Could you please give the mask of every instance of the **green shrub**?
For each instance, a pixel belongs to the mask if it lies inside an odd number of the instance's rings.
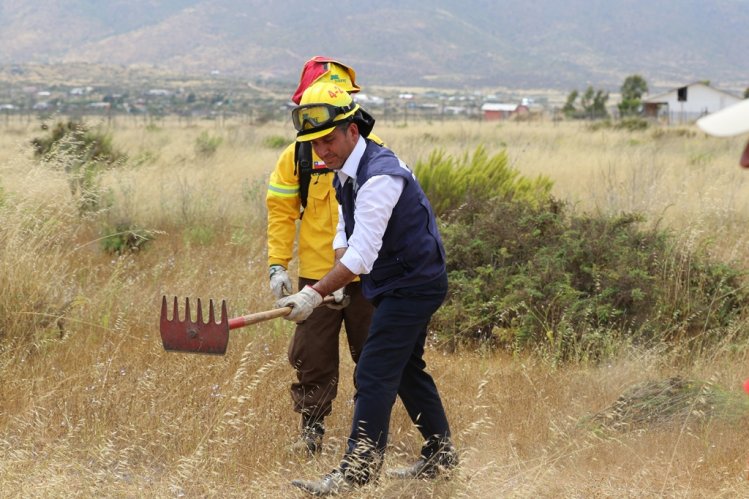
[[[215,230],[211,227],[198,225],[185,228],[183,232],[183,239],[186,245],[208,246],[213,242],[216,236]]]
[[[195,140],[195,152],[197,156],[207,158],[214,155],[224,140],[218,136],[213,136],[204,130]]]
[[[642,217],[636,214],[606,215],[578,215],[571,213],[567,205],[552,199],[537,206],[525,201],[496,199],[491,203],[470,201],[443,221],[443,236],[447,252],[451,294],[435,317],[434,327],[449,344],[478,343],[517,350],[542,348],[558,360],[573,358],[600,358],[612,349],[616,335],[626,335],[628,341],[657,342],[686,335],[690,337],[726,326],[738,317],[747,298],[739,271],[708,261],[705,251],[680,249],[668,234],[655,228],[641,229]]]
[[[152,164],[156,163],[159,158],[159,153],[149,150],[143,150],[134,157],[130,158],[130,162],[131,166],[135,168],[139,167],[143,165]]]
[[[109,134],[90,128],[83,122],[68,121],[67,123],[58,122],[46,136],[35,138],[31,141],[36,158],[54,168],[62,169],[67,174],[71,193],[76,199],[81,213],[99,210],[106,199],[106,192],[101,189],[100,176],[103,171],[124,163],[128,159],[125,154],[115,149]]]
[[[613,129],[620,130],[624,130],[632,132],[637,131],[642,131],[648,129],[650,125],[649,121],[640,117],[634,116],[623,117],[620,121],[613,122],[609,119],[590,122],[586,127],[588,130],[593,132],[603,130]]]
[[[620,129],[631,131],[640,131],[645,130],[649,128],[650,124],[647,120],[639,117],[630,117],[632,116],[621,119],[615,126],[615,128]]]
[[[132,226],[130,222],[120,222],[112,226],[106,225],[102,231],[101,244],[103,250],[108,253],[120,255],[126,253],[134,253],[144,249],[148,242],[154,239],[154,235],[152,231]]]
[[[263,142],[264,146],[271,149],[278,149],[285,148],[292,141],[286,137],[277,135],[273,135],[265,138]]]
[[[658,140],[673,138],[681,139],[684,138],[694,138],[697,134],[694,130],[686,128],[682,128],[678,127],[674,128],[666,127],[659,127],[654,129],[652,135],[653,139]]]
[[[540,202],[548,198],[553,182],[546,177],[540,176],[533,180],[521,177],[518,171],[510,166],[504,151],[490,157],[483,146],[479,146],[471,157],[468,153],[457,159],[440,150],[433,151],[427,160],[417,162],[413,168],[414,172],[431,203],[437,216],[443,216],[453,211],[470,200],[484,202],[494,198],[524,200],[534,203]]]
[[[602,120],[598,120],[587,123],[586,128],[589,131],[594,132],[602,130],[608,130],[613,127],[612,123],[610,119],[604,119]]]

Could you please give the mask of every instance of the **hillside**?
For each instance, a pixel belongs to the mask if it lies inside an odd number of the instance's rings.
[[[641,73],[653,86],[668,87],[697,80],[710,80],[719,87],[741,92],[749,84],[743,71],[749,66],[749,52],[741,41],[749,19],[749,0],[715,0],[708,3],[697,0],[632,0],[618,3],[595,0],[539,0],[534,2],[471,0],[452,1],[386,0],[374,3],[320,0],[313,4],[299,0],[272,2],[228,0],[145,0],[98,2],[90,0],[0,0],[0,64],[79,62],[152,67],[194,74],[206,74],[214,71],[249,79],[295,81],[301,64],[312,55],[329,53],[351,63],[369,84],[465,88],[486,87],[572,89],[591,85],[615,91],[627,75]]]

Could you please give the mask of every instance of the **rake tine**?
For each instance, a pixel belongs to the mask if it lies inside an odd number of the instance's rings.
[[[201,300],[199,297],[197,300],[197,325],[199,326],[205,324],[203,323],[202,310]]]
[[[210,324],[216,323],[215,322],[214,306],[213,299],[210,299],[209,302],[209,316],[208,320]]]
[[[189,297],[185,297],[185,312],[184,321],[187,325],[188,324],[190,323],[191,315],[191,310],[190,306]],[[175,310],[175,317],[177,320],[178,323],[179,321],[179,317],[176,313],[176,308]]]
[[[160,319],[161,324],[167,320],[167,307],[166,296],[163,296],[162,299]]]
[[[223,328],[230,329],[228,316],[227,309],[227,305],[225,300],[222,300],[221,319],[220,323],[222,327]]]
[[[174,298],[174,303],[172,315],[172,320],[176,322],[180,321],[179,320],[179,314],[178,309],[179,311],[178,304],[178,300],[176,296]]]

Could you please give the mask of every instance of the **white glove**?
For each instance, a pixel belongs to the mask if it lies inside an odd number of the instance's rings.
[[[312,286],[306,285],[300,292],[280,299],[276,303],[276,308],[288,307],[292,307],[291,312],[283,318],[296,322],[302,322],[308,318],[312,313],[314,309],[322,303],[323,298]]]
[[[336,310],[340,310],[348,306],[351,300],[350,295],[345,294],[345,286],[333,292],[332,295],[335,301],[331,303],[326,303],[326,306],[332,309]]]
[[[279,299],[292,293],[292,283],[285,268],[280,265],[271,265],[269,269],[270,284],[270,288],[275,297]]]

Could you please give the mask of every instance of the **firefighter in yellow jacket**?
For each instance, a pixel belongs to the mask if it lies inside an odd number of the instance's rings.
[[[298,289],[314,284],[333,267],[335,256],[332,244],[338,221],[338,204],[332,182],[333,174],[311,148],[294,142],[283,151],[270,178],[266,201],[268,216],[268,255],[270,288],[277,299],[294,292],[288,272],[299,221],[298,244]],[[337,302],[316,309],[309,318],[297,325],[288,352],[289,361],[296,372],[297,381],[290,386],[294,410],[301,414],[301,435],[292,446],[292,451],[313,455],[320,452],[325,429],[324,420],[331,412],[339,381],[339,332],[344,323],[351,358],[357,362],[367,335],[373,311],[372,305],[362,297],[360,283],[356,281],[333,293]],[[308,60],[302,71],[299,86],[291,99],[298,104],[305,89],[317,80],[333,82],[350,93],[359,92],[353,69],[333,59],[318,56]],[[365,112],[358,111],[350,116],[370,132],[375,120]],[[381,142],[374,134],[369,134],[370,139]]]

